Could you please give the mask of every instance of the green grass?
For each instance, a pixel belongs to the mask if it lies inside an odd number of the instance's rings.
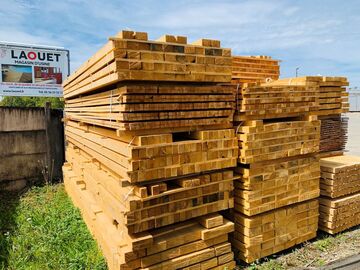
[[[246,269],[249,270],[285,270],[285,269],[282,264],[274,260],[270,259],[269,261],[266,261],[260,264],[255,264],[257,263],[250,264],[250,266]]]
[[[325,237],[324,239],[318,240],[318,241],[314,243],[315,247],[321,251],[326,251],[334,245],[334,241],[335,239],[336,238],[328,236],[330,237]]]
[[[44,270],[49,269],[60,270],[85,269],[98,270],[107,269],[106,264],[96,244],[82,220],[79,210],[75,208],[65,192],[62,184],[52,186],[34,187],[22,196],[0,192],[0,269],[19,270],[25,269]],[[325,265],[331,261],[356,254],[360,248],[360,225],[350,230],[334,236],[330,236],[324,233],[319,233],[318,239],[304,244],[277,256],[271,256],[249,265],[244,265],[239,269],[256,270],[277,270],[312,267]]]
[[[25,269],[106,269],[106,264],[96,244],[81,218],[79,210],[74,207],[64,191],[63,185],[59,185],[40,187],[35,187],[22,196],[0,194],[0,269],[18,270]]]

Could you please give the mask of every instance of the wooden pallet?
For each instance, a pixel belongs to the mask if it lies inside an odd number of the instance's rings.
[[[235,256],[248,263],[254,262],[256,260],[270,255],[286,249],[311,239],[315,237],[318,226],[318,200],[308,201],[292,205],[261,214],[249,217],[234,211],[235,232],[230,240],[235,250]]]
[[[237,97],[237,104],[234,117],[234,121],[239,121],[265,119],[290,117],[306,115],[313,111],[317,111],[319,107],[318,98],[316,94],[317,90],[317,86],[283,85],[275,85],[272,83],[264,83],[260,84],[244,84],[243,87],[238,88]]]
[[[119,223],[124,224],[129,232],[133,233],[145,231],[182,221],[198,216],[223,210],[233,207],[233,181],[238,178],[233,176],[233,170],[223,170],[214,172],[199,174],[195,176],[171,180],[147,185],[138,186],[132,185],[122,187],[116,175],[103,165],[93,162],[91,157],[74,149],[68,148],[66,154],[68,162],[77,179],[85,184],[85,189],[92,194],[105,213]]]
[[[318,152],[319,147],[320,131],[320,121],[310,118],[311,121],[293,121],[290,119],[285,119],[281,121],[269,122],[261,120],[247,121],[239,124],[236,128],[239,141],[239,162],[246,164],[268,160],[294,156]]]
[[[320,167],[319,161],[315,154],[306,155],[255,163],[249,165],[243,164],[239,164],[235,171],[241,176],[239,180],[235,180],[234,184],[235,188],[235,210],[240,213],[251,216],[275,209],[292,204],[319,197],[319,189]]]
[[[117,136],[116,132],[98,127],[91,129],[98,133],[88,132],[88,126],[83,126],[75,122],[69,121],[65,128],[66,141],[87,154],[113,171],[124,181],[134,183],[146,181],[152,181],[160,179],[168,179],[191,174],[220,169],[235,167],[238,153],[238,149],[237,140],[234,135],[234,130],[230,129],[224,130],[214,130],[194,132],[183,134],[167,134],[144,136]],[[139,140],[147,140],[149,144],[137,146],[131,143]]]
[[[166,127],[171,128],[175,128],[212,125],[224,125],[228,124],[232,121],[235,105],[235,94],[233,86],[229,85],[197,85],[175,84],[166,84],[147,82],[149,83],[128,83],[118,84],[117,88],[101,92],[67,100],[65,106],[66,118],[113,128],[120,130],[138,130],[162,128]]]
[[[336,198],[354,193],[360,192],[360,157],[347,155],[345,156],[337,156],[325,158],[320,159],[321,173],[320,187],[321,189],[321,195],[326,196],[332,198]]]
[[[342,117],[340,113],[336,115],[324,116],[318,118],[321,122],[321,127],[320,148],[320,152],[344,151],[346,146],[347,141],[348,119],[347,117]]]
[[[146,81],[209,82],[230,82],[231,78],[231,49],[220,48],[220,41],[203,39],[188,45],[186,37],[165,36],[156,41],[150,41],[147,37],[147,33],[142,33],[130,31],[122,31],[116,36],[110,38],[106,45],[102,48],[69,77],[64,83],[64,96],[66,100],[118,82],[128,80]]]
[[[348,93],[346,92],[346,88],[349,84],[346,77],[307,76],[303,77],[290,78],[282,79],[271,82],[270,85],[277,86],[285,85],[300,86],[317,87],[316,94],[318,99],[318,103],[319,107],[317,111],[311,113],[317,115],[326,115],[339,114],[344,113],[349,111],[349,106]]]
[[[236,84],[251,83],[260,82],[264,82],[268,79],[276,80],[279,78],[280,72],[279,60],[275,60],[268,56],[232,56],[232,83]]]
[[[330,234],[335,234],[360,224],[360,193],[353,194],[337,198],[320,197],[319,202],[320,204],[319,229],[325,231]]]
[[[165,269],[226,269],[224,268],[233,269],[235,266],[234,258],[228,238],[228,234],[234,230],[234,224],[218,214],[207,215],[199,218],[142,233],[134,234],[129,234],[124,231],[122,227],[105,214],[97,203],[93,195],[84,188],[82,184],[76,181],[76,177],[72,173],[69,165],[64,165],[64,176],[65,188],[70,195],[75,205],[80,208],[83,217],[88,227],[99,244],[106,258],[110,270],[115,269],[146,269],[150,270]]]

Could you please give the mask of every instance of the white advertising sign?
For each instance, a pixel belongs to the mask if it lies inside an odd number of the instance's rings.
[[[0,68],[1,72],[0,81],[0,95],[5,96],[31,96],[54,97],[63,97],[63,90],[61,86],[62,82],[66,79],[69,74],[69,50],[60,49],[14,45],[5,43],[0,43]]]

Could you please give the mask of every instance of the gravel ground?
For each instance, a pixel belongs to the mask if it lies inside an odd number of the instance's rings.
[[[333,236],[323,232],[319,231],[317,238],[293,248],[285,251],[276,255],[270,256],[256,263],[254,263],[248,266],[240,265],[238,269],[255,270],[274,270],[297,269],[318,269],[332,262],[346,258],[360,253],[360,225],[351,229]]]
[[[356,155],[360,156],[360,112],[355,112],[353,113],[347,113],[346,116],[349,117],[348,128],[348,142],[346,148],[348,150],[347,154],[352,155]]]

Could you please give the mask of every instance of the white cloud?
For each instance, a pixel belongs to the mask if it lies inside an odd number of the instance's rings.
[[[261,0],[225,0],[221,1],[209,0],[179,0],[175,1],[141,0],[134,1],[118,0],[96,1],[98,0],[22,1],[1,0],[0,21],[3,26],[0,30],[0,40],[14,41],[66,47],[71,50],[71,67],[76,68],[105,43],[108,37],[125,28],[149,32],[149,37],[155,39],[164,33],[186,35],[190,41],[205,37],[219,39],[224,47],[231,47],[236,54],[263,54],[283,59],[283,74],[292,74],[294,66],[301,65],[304,73],[320,73],[349,74],[354,81],[360,82],[358,64],[360,60],[360,52],[357,47],[360,42],[359,17],[360,7],[355,0],[343,1],[329,0],[325,6],[321,1]]]

